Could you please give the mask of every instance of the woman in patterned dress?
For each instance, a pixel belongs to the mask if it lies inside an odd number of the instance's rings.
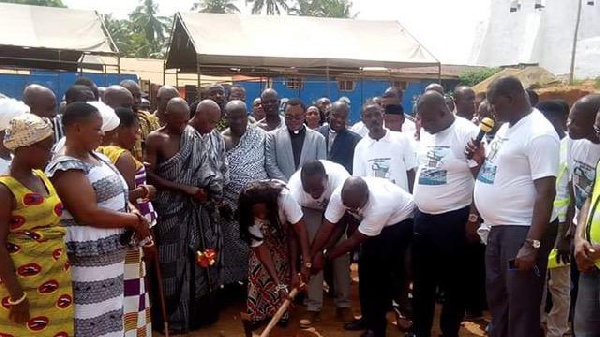
[[[248,125],[248,118],[245,104],[240,104],[236,107],[233,101],[226,105],[226,112],[229,122],[229,128],[222,133],[225,143],[227,160],[229,167],[229,183],[224,186],[224,200],[233,211],[237,209],[239,193],[250,182],[268,178],[265,166],[265,145],[267,134],[266,132],[252,125]],[[233,219],[223,219],[221,223],[224,241],[223,256],[223,284],[227,285],[245,281],[247,277],[249,250],[248,244],[241,239],[238,220]]]
[[[240,193],[238,210],[241,236],[250,244],[251,248],[248,270],[248,286],[247,313],[254,324],[264,322],[272,317],[288,295],[288,286],[294,288],[299,286],[301,278],[297,271],[299,263],[299,251],[302,251],[302,261],[307,262],[302,265],[302,279],[308,281],[310,265],[308,237],[301,208],[291,195],[283,182],[276,180],[262,180],[249,183]],[[287,312],[281,321],[285,323],[289,317]]]
[[[60,224],[61,202],[53,186],[40,169],[44,167],[48,161],[53,143],[53,131],[50,123],[32,114],[26,114],[12,119],[6,133],[4,145],[15,154],[9,173],[0,177],[0,336],[73,336],[74,313],[70,271],[63,239],[67,230]]]
[[[151,228],[156,222],[156,214],[150,201],[157,194],[154,187],[146,184],[146,171],[143,163],[136,160],[128,149],[134,148],[139,128],[138,118],[132,110],[127,108],[120,108],[115,111],[120,120],[120,124],[111,140],[105,138],[104,145],[99,147],[97,151],[107,156],[119,171],[127,183],[129,190],[129,200],[150,223]],[[139,244],[130,244],[126,252],[124,280],[124,325],[126,337],[137,337],[152,336],[150,317],[150,298],[145,280],[147,267],[142,258],[145,254]],[[148,243],[144,251],[148,254],[153,254],[155,249],[153,241]]]
[[[89,104],[76,102],[67,105],[62,119],[66,135],[65,146],[58,151],[46,170],[65,206],[62,216],[63,222],[67,227],[66,244],[72,271],[75,309],[75,335],[90,337],[96,336],[113,337],[120,337],[124,335],[123,323],[124,269],[125,251],[124,246],[132,238],[127,234],[132,231],[136,233],[137,237],[144,238],[149,236],[148,221],[138,213],[129,213],[127,185],[117,170],[105,156],[94,151],[102,142],[104,132],[102,128],[103,120],[97,108]]]

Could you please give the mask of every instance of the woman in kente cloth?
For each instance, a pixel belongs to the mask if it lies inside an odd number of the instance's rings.
[[[242,236],[249,244],[251,248],[248,270],[248,293],[246,314],[255,327],[271,318],[288,296],[288,287],[295,288],[301,284],[301,279],[308,282],[310,263],[308,237],[301,208],[293,198],[283,182],[276,180],[260,180],[248,184],[241,192],[238,207],[240,223],[240,232]],[[302,252],[302,261],[301,276],[298,272],[299,260],[299,252]],[[285,313],[280,322],[285,324],[289,318],[289,313]]]
[[[154,187],[146,184],[146,171],[143,163],[134,158],[130,150],[134,147],[140,127],[137,114],[128,108],[119,108],[114,111],[120,122],[119,126],[112,133],[106,132],[103,143],[97,150],[109,158],[122,175],[129,188],[129,200],[148,221],[151,229],[155,224],[157,215],[150,200],[154,198],[156,191]],[[150,296],[146,284],[147,267],[145,259],[155,253],[153,240],[149,239],[142,242],[130,242],[127,248],[125,258],[124,285],[124,337],[150,337],[152,333],[150,307]]]
[[[62,203],[50,181],[41,170],[49,160],[51,148],[54,142],[53,131],[50,122],[28,113],[12,119],[6,131],[4,145],[15,154],[8,175],[0,175],[0,336],[74,336],[74,313],[71,272],[69,267],[64,239],[67,229],[61,225]]]

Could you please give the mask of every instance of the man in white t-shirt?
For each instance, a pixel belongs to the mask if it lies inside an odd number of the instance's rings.
[[[373,176],[388,179],[405,190],[410,192],[414,183],[415,171],[418,165],[415,152],[408,136],[400,132],[393,132],[383,127],[383,111],[380,106],[374,103],[366,103],[363,108],[361,118],[370,132],[359,142],[355,148],[353,164],[353,175],[358,176]]]
[[[474,196],[475,203],[484,221],[492,226],[488,238],[486,250],[486,276],[488,301],[492,315],[492,320],[489,331],[490,337],[521,336],[536,336],[540,334],[540,304],[545,280],[548,255],[556,234],[556,222],[549,226],[555,195],[555,184],[559,163],[559,139],[553,127],[538,110],[532,108],[522,85],[516,77],[509,76],[496,79],[489,87],[487,97],[499,121],[504,122],[484,155],[482,146],[476,147],[471,141],[465,150],[482,165],[475,185]]]
[[[414,209],[413,197],[409,193],[385,179],[376,177],[348,177],[342,186],[335,189],[325,212],[324,221],[310,250],[317,252],[313,260],[313,267],[316,272],[321,269],[324,261],[332,261],[360,246],[359,290],[362,319],[360,326],[366,330],[361,337],[386,337],[386,314],[391,302],[395,286],[396,275],[403,273],[403,252],[410,242]],[[347,239],[333,248],[328,247],[327,242],[337,242],[343,231],[336,231],[338,235],[331,235],[335,228],[339,226],[346,213],[356,218],[360,223],[357,230]]]
[[[597,113],[600,108],[600,94],[590,94],[577,101],[573,106],[569,116],[568,131],[568,138],[564,138],[561,150],[566,158],[561,164],[561,169],[565,169],[567,178],[559,180],[557,187],[557,196],[555,206],[558,215],[559,227],[556,243],[556,247],[561,259],[569,261],[572,234],[576,232],[575,228],[579,214],[586,200],[591,196],[593,184],[596,179],[596,167],[600,157],[600,138],[594,127]],[[581,303],[577,300],[579,290],[589,294],[589,290],[596,291],[595,287],[591,289],[579,289],[580,274],[573,259],[572,262],[571,275],[567,274],[569,270],[565,268],[564,287],[570,286],[572,290],[570,302],[572,310],[585,306],[586,300]],[[568,314],[568,307],[564,307],[562,319],[556,327],[559,332],[567,329],[566,320],[564,314]],[[584,317],[583,312],[589,313],[590,311],[583,309],[577,311],[579,318]],[[574,284],[570,284],[567,280],[569,275]]]
[[[345,181],[350,175],[342,165],[329,161],[322,160],[306,162],[299,171],[292,175],[287,185],[293,198],[302,206],[305,222],[309,235],[309,241],[313,241],[322,223],[324,213],[334,190],[343,185]],[[353,316],[350,310],[350,301],[349,297],[350,287],[350,259],[348,253],[334,260],[332,264],[333,272],[333,288],[335,292],[336,317],[343,322],[348,322],[352,320]],[[320,314],[323,304],[323,273],[321,272],[312,277],[308,285],[308,297],[306,301],[307,315],[300,322],[301,327],[305,328],[315,322],[320,320]]]
[[[414,190],[414,198],[416,206],[412,255],[414,270],[414,331],[417,336],[430,336],[434,318],[436,290],[437,286],[445,294],[440,325],[444,337],[458,337],[459,330],[465,310],[466,289],[464,275],[470,266],[466,265],[466,234],[478,241],[476,231],[479,224],[479,216],[470,213],[477,163],[466,158],[464,148],[469,141],[477,137],[478,128],[467,119],[455,116],[448,108],[442,95],[434,91],[423,93],[418,102],[417,113],[423,128],[418,155],[419,165]],[[434,268],[426,268],[422,266],[437,266]],[[466,233],[466,224],[470,232]]]

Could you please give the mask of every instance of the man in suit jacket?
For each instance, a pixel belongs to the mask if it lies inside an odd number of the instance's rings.
[[[347,130],[347,123],[349,111],[349,106],[344,102],[338,101],[331,104],[330,119],[330,124],[321,127],[319,131],[325,137],[327,149],[327,159],[337,163],[345,167],[348,172],[352,174],[354,150],[357,143],[361,140],[361,136],[354,132]]]
[[[266,145],[267,167],[268,173],[271,178],[282,180],[286,182],[305,162],[317,160],[324,160],[327,156],[326,151],[325,138],[318,132],[307,128],[304,124],[306,106],[298,99],[293,99],[288,102],[285,111],[285,128],[280,129],[269,132],[269,138]]]

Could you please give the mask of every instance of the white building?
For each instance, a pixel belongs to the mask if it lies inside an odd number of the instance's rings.
[[[578,37],[575,71],[575,77],[579,78],[596,77],[600,76],[600,1],[580,0],[492,0],[490,4],[490,16],[479,28],[474,45],[470,63],[489,66],[500,66],[524,64],[537,64],[558,75],[569,74],[572,47],[577,15],[578,1],[582,1],[581,19]]]

